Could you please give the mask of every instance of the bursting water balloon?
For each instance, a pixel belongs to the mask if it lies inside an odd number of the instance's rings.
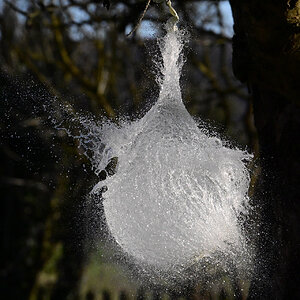
[[[106,221],[112,237],[124,251],[138,262],[168,271],[188,266],[196,260],[203,257],[213,257],[217,252],[233,257],[240,255],[245,251],[245,242],[240,217],[246,214],[249,204],[247,193],[250,179],[245,163],[251,159],[251,155],[244,151],[228,147],[217,137],[210,135],[198,126],[186,109],[182,101],[179,81],[182,64],[181,54],[183,46],[182,33],[169,30],[160,43],[163,61],[160,94],[156,104],[139,120],[125,123],[120,126],[109,124],[102,126],[101,135],[102,147],[96,161],[98,173],[114,157],[118,158],[115,174],[100,182],[93,188],[93,193],[98,194],[106,186],[107,190],[103,195],[103,203]]]

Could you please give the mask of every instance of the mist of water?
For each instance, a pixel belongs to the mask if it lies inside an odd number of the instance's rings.
[[[163,61],[159,74],[160,93],[155,105],[141,119],[131,122],[122,122],[118,126],[111,122],[104,122],[90,131],[90,135],[98,135],[98,141],[91,148],[93,152],[92,159],[96,174],[100,173],[110,161],[115,163],[114,174],[94,186],[92,194],[102,194],[105,217],[110,234],[126,255],[130,256],[138,264],[164,272],[177,274],[196,263],[200,263],[206,259],[220,263],[220,255],[240,266],[248,263],[249,251],[243,231],[242,223],[249,210],[248,190],[250,177],[245,164],[251,160],[251,155],[245,151],[231,147],[216,136],[207,133],[204,127],[199,127],[183,105],[180,86],[180,75],[183,62],[182,55],[184,40],[182,32],[170,29],[159,44]]]

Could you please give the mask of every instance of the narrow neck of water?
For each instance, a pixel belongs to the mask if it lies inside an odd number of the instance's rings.
[[[163,42],[160,44],[160,48],[163,60],[163,65],[161,69],[162,76],[162,80],[160,93],[158,101],[158,104],[181,103],[182,101],[180,85],[180,76],[182,65],[182,59],[181,54],[183,47],[183,42],[179,32],[170,27],[168,30]]]

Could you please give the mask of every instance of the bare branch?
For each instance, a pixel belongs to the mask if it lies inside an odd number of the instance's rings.
[[[148,0],[144,10],[139,19],[137,23],[133,29],[127,34],[127,37],[131,36],[133,32],[134,33],[137,30],[139,26],[147,11],[150,4],[151,0]]]
[[[4,0],[4,4],[5,3],[12,9],[18,13],[24,16],[28,17],[28,13],[27,12],[22,10],[9,1],[5,0]]]

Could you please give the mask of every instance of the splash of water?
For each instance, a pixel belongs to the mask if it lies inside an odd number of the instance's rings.
[[[101,149],[94,147],[94,163],[98,175],[113,158],[117,163],[115,174],[98,183],[91,192],[95,194],[103,193],[103,202],[106,221],[112,237],[127,254],[134,258],[136,262],[168,272],[181,270],[204,258],[212,258],[221,254],[235,261],[245,256],[246,244],[240,217],[246,215],[249,205],[247,193],[249,184],[249,175],[245,163],[251,159],[251,155],[244,151],[226,146],[219,138],[207,134],[206,130],[200,128],[183,105],[179,80],[182,64],[181,54],[184,43],[180,31],[168,30],[167,35],[159,42],[163,61],[161,68],[160,93],[157,102],[142,118],[133,122],[124,122],[119,126],[109,123],[102,124],[98,132],[101,137]]]

